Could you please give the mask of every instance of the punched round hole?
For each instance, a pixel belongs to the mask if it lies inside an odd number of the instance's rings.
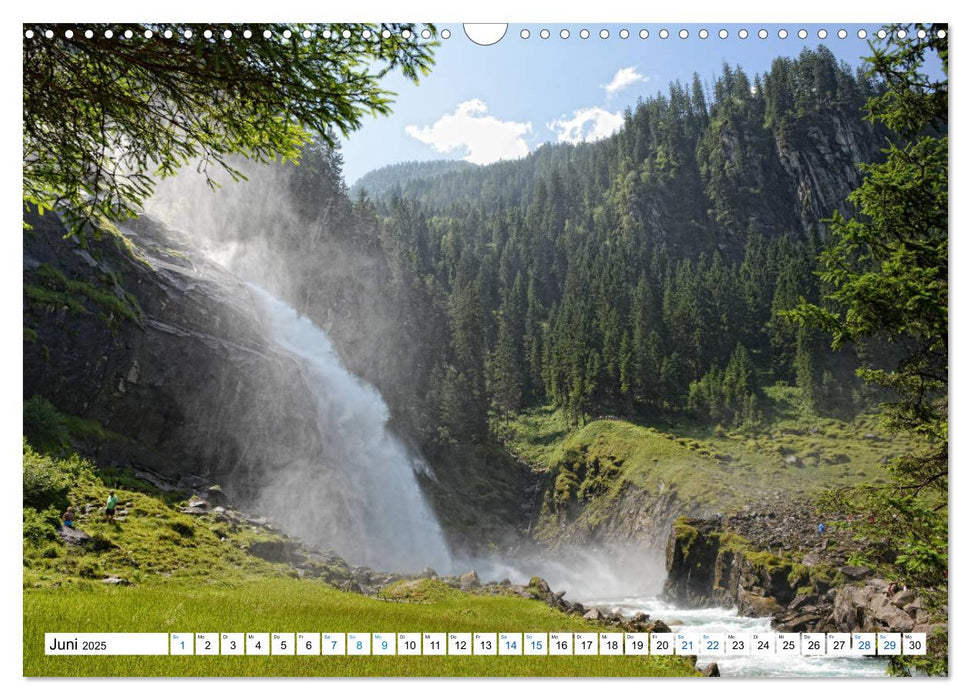
[[[264,30],[263,35],[263,37],[267,39],[271,38],[272,34],[270,30]]]
[[[410,39],[412,36],[412,32],[408,29],[404,29],[402,32],[402,37],[405,39]]]
[[[806,39],[808,36],[808,32],[805,28],[798,30],[797,35],[800,39]]]
[[[659,37],[662,39],[667,39],[669,36],[669,31],[666,29],[661,29],[659,32]]]
[[[884,29],[880,29],[877,33],[878,38],[882,40],[886,38],[887,34],[887,33]]]
[[[173,34],[172,30],[171,30],[166,29],[163,33],[164,38],[169,39],[173,38]]]
[[[543,40],[550,38],[551,34],[549,30],[544,28],[540,32],[540,36]]]
[[[937,36],[939,39],[943,39],[947,37],[947,31],[943,29],[937,31]]]
[[[839,29],[837,33],[837,35],[839,39],[843,39],[847,38],[848,34],[846,30],[844,29]]]
[[[923,29],[919,29],[917,32],[917,36],[919,39],[923,39],[927,37],[927,32]]]
[[[69,29],[65,31],[64,35],[66,39],[72,39],[74,35],[73,31]]]
[[[207,29],[203,33],[204,38],[208,39],[212,38],[212,31]]]
[[[185,30],[183,34],[184,38],[188,39],[192,38],[193,34],[191,30]]]
[[[288,29],[287,29],[283,31],[282,35],[284,39],[290,39],[292,36],[292,32]]]
[[[570,35],[570,31],[566,29],[562,29],[559,34],[561,39],[568,39]]]
[[[589,38],[590,34],[589,30],[588,30],[584,28],[579,33],[580,38],[585,40]]]
[[[862,28],[858,30],[857,35],[859,39],[866,39],[867,37],[867,32],[866,30]]]
[[[610,32],[606,29],[602,29],[599,33],[599,35],[601,39],[605,39],[609,38]]]
[[[647,39],[649,36],[649,31],[646,29],[641,29],[639,33],[640,38],[643,39]]]
[[[704,29],[700,29],[698,34],[699,38],[703,40],[708,38],[709,34],[708,30]]]
[[[739,38],[745,40],[748,36],[748,31],[743,28],[739,30],[738,34]]]
[[[34,32],[29,29],[25,31],[25,38],[30,39],[34,38]]]
[[[110,30],[106,30],[104,34],[105,38],[109,39],[113,37],[113,32]],[[52,33],[50,33],[51,35],[52,37]]]
[[[520,33],[521,38],[523,39],[527,39],[530,37],[530,33],[528,29],[522,29]]]
[[[349,39],[351,37],[351,33],[349,29],[345,29],[341,32],[341,36],[345,39]],[[410,34],[409,36],[405,36],[404,38],[409,38]]]
[[[154,35],[153,31],[151,30],[145,30],[144,35],[145,39],[151,39]]]
[[[230,39],[232,36],[232,31],[227,29],[228,30],[224,30],[223,34],[223,38],[226,39]]]
[[[768,31],[764,29],[760,29],[758,32],[758,35],[760,39],[766,39],[768,36]]]
[[[907,36],[907,32],[905,29],[901,29],[897,31],[897,38],[900,39],[905,39]]]
[[[622,40],[626,40],[630,36],[630,32],[625,28],[626,29],[621,29],[618,34],[619,36]]]
[[[443,39],[449,39],[451,36],[451,32],[450,30],[446,28],[447,29],[443,29],[440,35]]]
[[[778,32],[778,37],[781,39],[786,39],[788,35],[788,31],[784,29],[780,29]]]
[[[718,34],[719,38],[724,40],[728,38],[729,34],[728,30],[724,29],[719,30]]]
[[[308,39],[310,39],[312,35],[311,31],[309,29],[305,30],[304,30],[302,34],[303,38]]]
[[[817,35],[819,39],[826,39],[828,35],[827,31],[825,29],[822,29],[818,30]]]
[[[243,37],[246,39],[250,39],[252,36],[252,31],[248,29],[247,29],[243,31]]]
[[[389,30],[385,29],[382,33],[382,38],[387,39],[391,37],[391,33]]]
[[[427,28],[422,30],[421,35],[423,39],[427,40],[431,38],[431,33]]]

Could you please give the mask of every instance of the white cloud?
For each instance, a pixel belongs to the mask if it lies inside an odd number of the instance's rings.
[[[550,129],[556,133],[558,142],[566,142],[575,144],[584,141],[594,141],[607,137],[619,130],[624,121],[622,114],[608,111],[599,107],[592,107],[576,110],[571,119],[554,120],[547,125]]]
[[[504,159],[514,159],[527,155],[530,149],[523,137],[533,130],[530,122],[501,121],[488,113],[487,105],[480,99],[471,99],[458,105],[454,113],[442,115],[433,125],[420,127],[411,124],[405,127],[406,133],[420,141],[432,146],[439,153],[449,153],[455,151],[465,151],[460,155],[464,160],[481,165]]]
[[[645,82],[649,79],[638,72],[636,66],[630,66],[618,70],[611,81],[607,84],[602,86],[606,90],[608,97],[612,96],[618,92],[638,82]]]

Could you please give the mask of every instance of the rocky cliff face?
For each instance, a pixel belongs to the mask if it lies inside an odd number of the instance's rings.
[[[831,217],[835,208],[845,215],[850,213],[846,197],[863,180],[858,164],[871,162],[879,158],[879,150],[884,144],[885,133],[881,129],[862,120],[859,115],[851,115],[837,109],[796,122],[791,137],[777,139],[778,158],[784,170],[793,181],[796,195],[796,214],[805,230],[816,227],[820,221]]]
[[[799,118],[777,134],[759,124],[737,118],[717,119],[711,125],[712,133],[699,150],[702,180],[716,220],[722,227],[720,247],[737,245],[747,231],[756,231],[770,238],[783,234],[800,237],[808,231],[821,229],[820,221],[832,217],[835,209],[848,216],[851,212],[846,198],[863,180],[858,164],[879,160],[885,132],[844,109],[835,108],[830,111]]]
[[[664,545],[672,523],[678,515],[691,506],[680,501],[677,492],[672,490],[660,494],[647,492],[626,480],[614,493],[596,495],[558,492],[553,484],[545,485],[546,500],[541,506],[539,523],[533,532],[536,539],[555,546],[612,543],[629,543],[661,549]]]
[[[109,437],[81,448],[102,463],[121,463],[169,476],[196,475],[224,485],[237,499],[252,496],[264,475],[321,450],[314,409],[294,359],[266,343],[246,285],[194,252],[183,237],[146,218],[133,222],[124,237],[106,234],[83,245],[69,238],[55,215],[24,217],[34,228],[24,232],[24,398],[41,394],[63,412],[99,422]]]

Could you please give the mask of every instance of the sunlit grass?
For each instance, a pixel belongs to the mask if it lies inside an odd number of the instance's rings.
[[[568,493],[584,492],[583,509],[576,517],[593,527],[611,517],[622,496],[633,487],[647,499],[675,492],[683,512],[729,512],[762,502],[811,498],[825,489],[841,485],[886,479],[885,462],[909,449],[905,438],[888,435],[873,415],[862,415],[850,421],[815,416],[805,410],[796,387],[766,387],[766,412],[772,418],[754,430],[728,429],[673,415],[639,423],[609,417],[570,427],[561,412],[548,407],[528,411],[511,421],[504,432],[507,447],[540,471],[549,471],[559,476],[554,485],[561,499]],[[536,531],[554,538],[562,525],[547,518]]]
[[[337,591],[316,581],[270,578],[239,584],[207,585],[182,583],[122,588],[71,587],[60,590],[26,590],[24,598],[24,674],[30,676],[670,676],[696,675],[690,661],[681,657],[585,656],[563,657],[521,657],[303,656],[284,657],[196,656],[44,656],[44,632],[404,632],[595,631],[601,628],[576,616],[567,616],[538,601],[506,596],[476,596],[455,591],[430,603],[389,602]]]

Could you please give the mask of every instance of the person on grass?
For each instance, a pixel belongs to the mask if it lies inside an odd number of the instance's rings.
[[[106,506],[106,517],[109,522],[114,522],[117,503],[117,498],[114,491],[110,491]]]

